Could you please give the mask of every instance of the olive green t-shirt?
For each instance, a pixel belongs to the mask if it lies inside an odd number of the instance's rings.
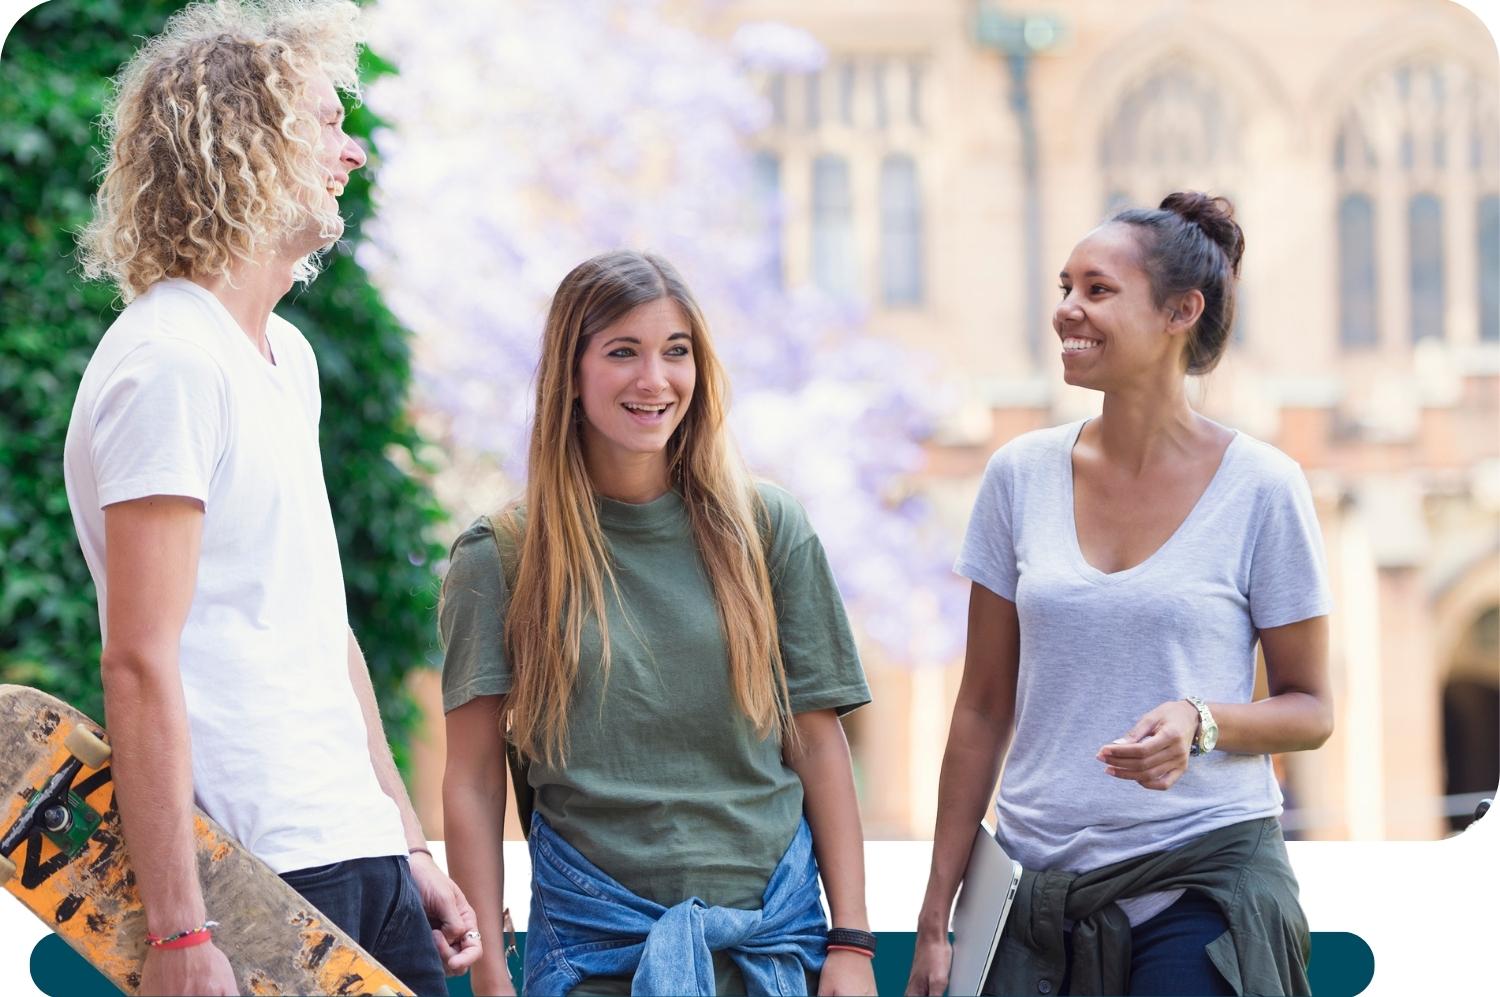
[[[668,907],[694,895],[711,905],[758,909],[767,882],[796,830],[804,806],[801,782],[783,760],[776,737],[761,738],[735,703],[722,627],[682,499],[673,492],[639,506],[600,498],[599,515],[620,594],[617,600],[605,585],[611,654],[607,684],[601,680],[599,635],[592,622],[585,624],[577,682],[571,696],[569,750],[562,766],[533,759],[529,773],[536,808],[563,838],[630,891]],[[767,558],[793,713],[832,708],[843,714],[868,702],[870,697],[843,605],[821,545],[797,502],[779,487],[760,485],[768,516]],[[443,708],[450,711],[477,696],[508,693],[513,679],[501,636],[508,595],[491,526],[482,518],[454,541],[439,620],[446,649],[443,670]]]

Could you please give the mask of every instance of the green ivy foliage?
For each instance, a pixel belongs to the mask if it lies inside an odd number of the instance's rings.
[[[146,0],[53,0],[27,12],[6,39],[0,58],[0,366],[0,663],[0,681],[36,685],[98,717],[104,712],[97,665],[100,648],[95,593],[74,532],[63,484],[62,451],[73,400],[86,363],[120,305],[114,288],[79,277],[73,234],[86,222],[104,148],[97,121],[112,77],[143,36],[153,35],[180,4]],[[420,717],[402,682],[409,669],[430,665],[434,654],[435,566],[444,552],[432,539],[442,515],[428,489],[406,470],[423,470],[414,455],[420,443],[404,409],[411,377],[408,333],[390,313],[351,253],[370,210],[369,169],[356,173],[340,202],[350,220],[344,239],[315,283],[286,297],[276,311],[304,331],[319,359],[323,397],[321,436],[325,475],[341,548],[351,622],[362,644],[398,763],[405,761],[407,741]],[[351,108],[346,127],[379,161],[370,136],[379,123],[366,107]],[[366,79],[391,67],[367,55]]]

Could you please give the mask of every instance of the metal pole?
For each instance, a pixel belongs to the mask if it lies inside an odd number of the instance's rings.
[[[1042,196],[1038,160],[1038,142],[1034,115],[1030,97],[1028,73],[1031,57],[1028,51],[1011,51],[1007,57],[1011,83],[1010,102],[1020,132],[1023,185],[1023,242],[1024,264],[1025,340],[1034,371],[1041,366],[1044,315],[1042,295]]]

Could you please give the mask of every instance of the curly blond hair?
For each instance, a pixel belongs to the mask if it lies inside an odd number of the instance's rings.
[[[221,0],[196,3],[173,15],[160,34],[147,41],[116,77],[114,95],[101,120],[110,146],[91,222],[79,235],[84,276],[114,281],[126,303],[167,276],[216,276],[275,247],[281,236],[313,225],[330,240],[340,233],[342,222],[323,196],[328,179],[317,158],[320,122],[308,112],[310,80],[321,69],[337,89],[358,98],[359,9],[349,0]],[[317,254],[296,262],[293,277],[305,282],[317,273]]]

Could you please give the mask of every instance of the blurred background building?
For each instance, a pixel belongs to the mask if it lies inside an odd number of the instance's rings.
[[[771,280],[791,295],[813,293],[848,306],[860,334],[928,358],[921,383],[942,398],[906,487],[930,505],[946,556],[957,545],[987,456],[1016,434],[1097,412],[1098,397],[1064,385],[1050,321],[1058,268],[1075,241],[1116,207],[1149,204],[1184,186],[1230,196],[1247,234],[1239,317],[1228,358],[1193,390],[1207,415],[1273,443],[1302,463],[1315,493],[1333,580],[1336,733],[1322,750],[1279,758],[1289,833],[1318,838],[1434,838],[1454,829],[1500,778],[1500,74],[1494,41],[1473,14],[1441,0],[1269,0],[1265,3],[936,0],[729,0],[666,5],[671,21],[735,50],[765,109],[744,149],[771,244]],[[962,652],[908,656],[862,640],[875,703],[849,719],[868,837],[930,837],[939,768]],[[434,675],[415,685],[433,721],[417,754],[417,795],[430,829],[440,827],[441,722]],[[743,57],[745,39],[794,29],[817,44],[801,64],[770,66]],[[448,468],[470,488],[489,464]]]

